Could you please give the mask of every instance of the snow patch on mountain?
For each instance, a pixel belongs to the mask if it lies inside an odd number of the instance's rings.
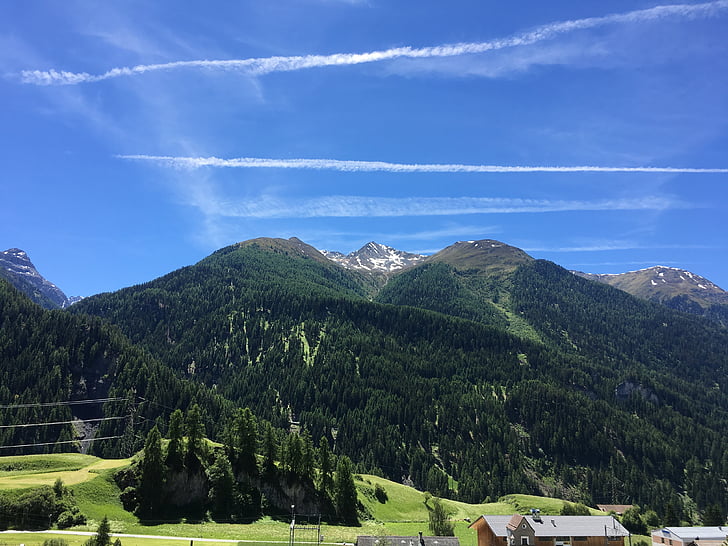
[[[393,273],[415,265],[425,259],[425,255],[410,253],[398,250],[392,247],[371,241],[358,250],[346,255],[340,252],[324,250],[321,251],[327,258],[346,268],[371,272]]]

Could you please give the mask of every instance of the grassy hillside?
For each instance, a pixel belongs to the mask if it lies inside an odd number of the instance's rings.
[[[52,485],[58,477],[69,485],[80,508],[89,520],[86,526],[75,527],[75,531],[93,531],[104,516],[109,518],[113,532],[117,533],[233,540],[245,540],[263,542],[288,542],[290,528],[288,519],[278,520],[266,517],[247,525],[220,524],[212,522],[187,522],[183,519],[151,525],[142,525],[134,515],[124,510],[119,499],[120,491],[113,479],[113,473],[128,464],[130,460],[105,460],[78,454],[8,457],[0,458],[0,487],[7,488]],[[355,542],[357,535],[391,535],[428,533],[429,510],[433,501],[429,495],[410,487],[371,475],[360,475],[355,480],[359,498],[369,515],[359,527],[321,525],[326,542]],[[455,530],[464,546],[475,545],[475,533],[468,528],[468,519],[474,520],[481,514],[498,514],[527,513],[530,508],[539,508],[543,514],[558,514],[563,504],[561,500],[534,496],[513,494],[504,497],[498,502],[483,504],[469,504],[445,499],[441,500],[455,522]],[[40,545],[49,535],[31,535],[14,534],[0,536],[0,543],[9,541]],[[124,544],[157,544],[151,539],[124,539]],[[380,502],[373,493],[377,485],[386,491],[386,502]],[[84,537],[63,536],[71,545],[83,543]],[[299,539],[305,542],[310,531],[300,531]]]
[[[6,457],[0,458],[0,489],[20,489],[47,485],[52,486],[59,477],[65,485],[70,486],[93,480],[101,473],[110,469],[117,469],[129,464],[130,459],[112,459],[106,460],[84,454],[54,454],[50,455],[37,455]]]

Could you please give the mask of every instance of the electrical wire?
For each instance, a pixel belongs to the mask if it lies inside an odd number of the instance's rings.
[[[103,421],[128,419],[130,415],[125,416],[109,417],[89,419],[79,419],[67,421],[63,421],[40,423],[20,424],[4,425],[0,425],[0,429],[15,428],[20,428],[35,427],[57,425],[67,424],[96,422]]]
[[[55,442],[39,443],[18,445],[4,446],[0,446],[0,449],[25,448],[28,447],[47,446],[63,444],[75,444],[81,442],[94,442],[100,440],[114,439],[124,437],[121,435],[116,436],[109,436],[96,438],[92,438],[81,440],[59,441]]]
[[[117,397],[115,398],[105,398],[85,400],[69,401],[60,402],[42,403],[13,404],[9,405],[0,405],[0,409],[11,409],[22,408],[41,407],[64,406],[95,404],[118,401],[128,401],[128,398],[123,398]]]

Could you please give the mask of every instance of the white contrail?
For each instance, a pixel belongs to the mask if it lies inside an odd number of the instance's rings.
[[[372,172],[377,171],[399,173],[530,173],[537,172],[578,173],[591,172],[614,173],[728,173],[728,168],[653,167],[597,166],[537,166],[457,164],[408,164],[377,161],[366,161],[323,159],[283,159],[261,158],[239,158],[225,159],[214,157],[188,157],[137,155],[117,155],[121,159],[138,160],[154,162],[173,167],[191,169],[206,167],[233,168],[262,168],[331,170],[347,172]]]
[[[545,200],[502,198],[460,197],[413,197],[403,198],[348,196],[335,195],[295,201],[287,201],[267,196],[235,202],[225,201],[209,201],[205,204],[208,213],[218,216],[236,218],[297,218],[439,216],[471,214],[493,214],[538,213],[576,211],[659,210],[666,210],[676,208],[689,208],[690,205],[662,197],[646,197],[634,199],[612,199],[599,201]]]
[[[573,31],[620,23],[645,22],[669,17],[696,18],[710,16],[728,8],[728,0],[716,0],[711,2],[692,4],[659,5],[651,8],[616,14],[550,23],[530,31],[491,41],[450,44],[418,48],[407,46],[362,53],[338,53],[326,55],[282,56],[225,60],[194,60],[113,68],[101,74],[78,73],[54,70],[23,70],[20,75],[22,82],[39,85],[71,85],[95,82],[123,76],[132,76],[154,71],[188,68],[243,71],[255,75],[322,67],[355,65],[404,58],[425,58],[448,57],[480,53],[533,44]]]

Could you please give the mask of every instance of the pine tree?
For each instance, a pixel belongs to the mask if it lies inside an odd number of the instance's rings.
[[[202,441],[205,435],[204,426],[202,419],[200,406],[198,404],[194,404],[187,412],[186,420],[187,446],[186,457],[190,458],[201,455],[202,447]]]
[[[111,546],[110,525],[108,519],[105,515],[104,517],[99,525],[96,535],[87,540],[84,544],[86,546]]]
[[[237,411],[233,420],[232,425],[228,433],[228,440],[231,453],[235,458],[236,466],[249,475],[257,475],[258,471],[256,459],[257,447],[257,431],[258,427],[256,419],[252,412],[248,407]]]
[[[214,464],[207,471],[208,478],[210,482],[209,498],[212,504],[213,513],[217,516],[227,518],[234,512],[234,478],[231,464],[228,458],[223,452],[217,454]]]
[[[352,474],[352,464],[350,460],[347,456],[342,456],[338,461],[334,485],[334,501],[338,517],[346,523],[350,525],[358,525],[357,504],[357,493]]]
[[[139,513],[142,515],[149,515],[153,513],[161,507],[162,491],[166,469],[163,461],[161,443],[161,436],[158,429],[155,425],[150,431],[145,442],[144,453],[141,465],[141,473],[139,491]]]
[[[708,506],[705,510],[703,514],[702,520],[704,526],[722,526],[725,522],[725,518],[719,505],[717,504],[713,504]]]
[[[183,463],[183,447],[184,425],[184,418],[181,409],[177,409],[170,415],[168,432],[169,442],[167,452],[166,463],[172,468],[176,470],[180,470]]]
[[[278,452],[276,441],[272,425],[268,422],[266,422],[264,427],[262,455],[263,455],[263,470],[266,475],[271,475],[275,473],[276,468],[275,463]]]
[[[333,482],[333,460],[328,441],[326,437],[323,435],[319,443],[318,458],[320,473],[319,482],[318,486],[320,491],[327,495],[331,493]]]

